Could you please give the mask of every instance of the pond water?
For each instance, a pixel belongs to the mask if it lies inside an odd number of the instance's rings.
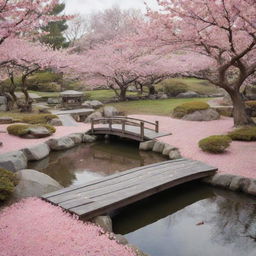
[[[218,255],[225,256],[256,256],[256,199],[243,196],[206,186],[201,183],[189,183],[191,184],[181,186],[171,189],[149,199],[125,208],[113,217],[114,228],[114,232],[122,234],[128,239],[129,243],[133,244],[152,256],[214,256]]]
[[[61,152],[54,152],[50,154],[50,156],[40,161],[30,162],[28,168],[34,169],[42,172],[50,176],[61,184],[62,186],[67,187],[71,185],[80,185],[98,178],[133,168],[167,160],[163,155],[155,153],[139,151],[137,143],[125,140],[123,141],[112,138],[109,140],[104,140],[98,141],[92,144],[82,144],[72,149]]]

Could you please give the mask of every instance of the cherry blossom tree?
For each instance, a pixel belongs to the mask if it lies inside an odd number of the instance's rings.
[[[212,60],[210,65],[205,64],[204,72],[200,72],[191,74],[196,77],[205,79],[227,91],[231,98],[234,106],[233,116],[235,126],[252,124],[252,119],[246,114],[245,107],[240,91],[243,85],[245,85],[256,72],[256,0],[246,0],[242,1],[238,0],[199,0],[195,1],[183,0],[157,0],[160,11],[154,11],[148,8],[148,15],[151,23],[144,27],[141,37],[145,41],[152,44],[156,47],[169,46],[169,51],[174,52],[181,49],[187,52],[191,51],[199,54],[199,57],[192,61],[204,63],[205,56]],[[190,70],[186,70],[184,65],[183,72],[189,72]],[[204,56],[203,60],[200,56]]]
[[[30,111],[31,109],[32,100],[30,98],[28,93],[27,78],[37,71],[42,70],[49,68],[61,69],[73,66],[72,65],[72,55],[69,55],[67,51],[54,50],[48,46],[42,44],[38,42],[34,43],[21,39],[10,38],[5,40],[2,44],[0,48],[0,62],[7,63],[1,68],[6,68],[9,79],[11,83],[9,92],[14,102],[17,102],[14,92],[17,87],[17,83],[14,78],[15,77],[20,76],[19,86],[25,97],[25,102],[17,106],[24,111]]]
[[[55,21],[65,19],[69,19],[69,16],[59,16],[49,15],[54,8],[59,2],[59,0],[0,0],[0,46],[8,37],[12,37],[22,35],[33,32],[38,32],[40,27],[47,25],[51,21]]]

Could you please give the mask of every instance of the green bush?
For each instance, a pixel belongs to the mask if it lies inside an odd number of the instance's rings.
[[[9,196],[13,193],[15,186],[18,182],[16,177],[14,173],[11,172],[4,169],[0,168],[0,201],[4,201],[4,200],[8,199]]]
[[[188,91],[188,87],[185,83],[167,80],[163,82],[162,83],[164,93],[171,97],[176,97],[178,94],[187,92]]]
[[[240,128],[228,133],[228,135],[232,140],[245,141],[256,141],[256,127],[253,127],[250,126],[246,127]]]
[[[7,130],[9,134],[22,137],[29,134],[29,129],[35,127],[44,127],[52,134],[56,132],[56,129],[52,126],[48,124],[31,125],[21,124],[15,124],[7,127]]]
[[[41,71],[43,72],[39,72],[35,73],[28,78],[28,84],[30,85],[37,84],[41,84],[55,82],[61,82],[63,77],[62,74],[52,72],[48,71]]]
[[[225,152],[226,148],[229,147],[230,144],[232,140],[231,141],[230,137],[223,135],[214,135],[200,140],[198,144],[201,149],[206,152],[215,153],[221,153]]]
[[[192,113],[196,111],[203,110],[205,110],[209,108],[210,107],[207,103],[197,101],[199,102],[188,102],[180,105],[175,108],[174,107],[173,113],[173,117],[177,118],[181,118],[186,115]]]
[[[44,92],[60,92],[61,90],[61,85],[55,82],[51,82],[49,83],[45,83],[33,84],[28,86],[29,90]]]
[[[24,115],[21,120],[22,120],[22,122],[30,124],[46,124],[53,119],[58,118],[58,116],[51,114],[27,114],[29,115]]]

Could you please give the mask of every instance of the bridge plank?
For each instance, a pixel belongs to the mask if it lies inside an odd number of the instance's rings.
[[[182,159],[177,161],[168,161],[132,169],[127,171],[116,174],[88,183],[83,186],[73,188],[63,189],[59,191],[42,196],[42,198],[71,212],[81,217],[89,218],[109,212],[147,197],[176,185],[211,175],[217,170],[217,169],[200,162],[187,159]]]

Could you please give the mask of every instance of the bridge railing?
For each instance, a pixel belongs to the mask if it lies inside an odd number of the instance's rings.
[[[120,124],[122,125],[121,130],[122,133],[126,133],[125,132],[126,125],[140,127],[140,137],[143,138],[144,138],[145,132],[145,128],[151,130],[155,131],[157,134],[159,131],[159,121],[151,122],[139,119],[122,116],[115,116],[117,117],[108,118],[104,118],[92,119],[91,124],[91,131],[93,134],[95,127],[95,125],[98,124],[108,124],[110,132],[111,130],[112,132],[112,125],[115,124]]]

